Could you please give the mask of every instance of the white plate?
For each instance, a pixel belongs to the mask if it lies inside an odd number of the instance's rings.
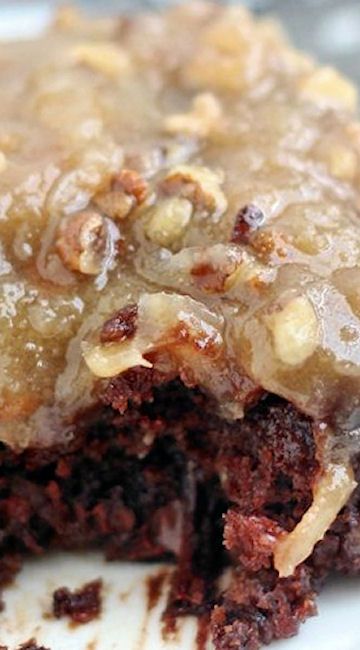
[[[147,577],[164,569],[154,565],[146,566],[138,564],[115,563],[105,563],[100,554],[89,553],[85,554],[59,554],[27,561],[23,570],[4,594],[5,609],[0,615],[0,643],[12,648],[33,637],[41,644],[56,650],[191,650],[195,648],[196,622],[190,618],[182,622],[174,640],[164,640],[161,633],[161,614],[166,598],[166,589],[154,608],[149,612],[147,594]],[[340,579],[331,581],[319,598],[319,616],[309,620],[301,629],[300,634],[293,639],[272,644],[270,650],[360,650],[360,579]],[[74,628],[65,621],[51,619],[47,614],[51,611],[52,591],[61,586],[76,588],[101,576],[104,584],[103,610],[99,619],[88,624]],[[28,37],[41,31],[50,18],[50,3],[44,1],[19,3],[0,1],[0,38]]]
[[[4,599],[7,608],[0,616],[1,644],[7,644],[12,648],[34,636],[39,643],[56,650],[195,650],[196,622],[190,618],[183,620],[174,639],[164,640],[161,631],[161,618],[171,571],[170,567],[113,562],[107,564],[98,553],[67,554],[61,553],[42,559],[29,560],[12,585],[5,590]],[[320,615],[307,621],[296,638],[272,644],[270,650],[360,650],[360,581],[356,579],[334,580],[323,592],[319,600]],[[50,617],[53,590],[65,586],[73,589],[100,577],[103,581],[102,615],[98,619],[85,625],[74,627],[64,619],[56,620]],[[147,577],[157,574],[166,571],[163,595],[149,612],[147,590]]]

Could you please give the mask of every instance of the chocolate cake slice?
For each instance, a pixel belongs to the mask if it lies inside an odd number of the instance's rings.
[[[357,90],[331,67],[319,67],[290,46],[278,26],[268,19],[256,20],[242,7],[223,8],[209,2],[192,2],[163,12],[93,21],[68,8],[61,11],[53,27],[40,40],[0,45],[0,554],[0,581],[3,585],[17,572],[26,554],[43,554],[49,549],[102,548],[109,559],[176,561],[176,567],[164,620],[169,625],[178,615],[195,614],[207,623],[217,650],[257,650],[262,644],[297,633],[299,623],[316,612],[315,597],[329,572],[358,573],[360,569],[359,535],[360,373],[360,124],[356,119]]]

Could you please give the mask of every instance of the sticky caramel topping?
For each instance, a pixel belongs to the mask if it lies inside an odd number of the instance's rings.
[[[0,438],[14,445],[49,444],[71,433],[71,418],[77,410],[97,399],[97,380],[136,365],[170,367],[189,383],[198,383],[214,395],[227,417],[241,417],[249,395],[260,387],[283,396],[318,420],[336,420],[337,427],[354,431],[360,423],[360,269],[359,186],[360,126],[356,121],[356,90],[333,69],[316,67],[309,59],[293,50],[277,27],[265,19],[256,21],[243,7],[221,8],[208,2],[193,2],[162,13],[95,23],[79,16],[59,20],[46,36],[33,42],[0,45],[0,352]],[[101,327],[131,304],[137,316],[128,339],[120,316],[115,324],[122,335],[106,338]]]

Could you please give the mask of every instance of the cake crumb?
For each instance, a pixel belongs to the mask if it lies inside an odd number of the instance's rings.
[[[38,645],[35,639],[30,639],[30,640],[18,646],[17,650],[48,650],[50,649]],[[0,650],[9,650],[7,646],[1,645],[0,646]]]
[[[99,579],[88,583],[76,590],[72,591],[66,587],[62,587],[56,590],[53,595],[53,613],[56,618],[61,618],[65,616],[70,617],[73,622],[83,624],[87,623],[98,617],[101,612],[101,599],[102,581]]]

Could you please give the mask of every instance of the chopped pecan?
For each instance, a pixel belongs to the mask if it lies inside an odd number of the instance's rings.
[[[161,184],[160,191],[167,196],[178,195],[191,201],[197,211],[212,215],[216,220],[227,210],[227,200],[221,188],[224,178],[221,172],[212,170],[208,168],[194,165],[178,165],[169,172]]]
[[[116,249],[114,245],[120,238],[120,234],[114,223],[94,210],[88,209],[66,217],[60,222],[56,244],[57,250],[63,262],[69,269],[80,272],[86,275],[97,275],[103,271],[106,264],[107,268],[116,254]]]
[[[121,220],[127,217],[134,208],[144,202],[147,196],[148,190],[148,184],[144,179],[136,170],[124,169],[113,177],[109,190],[98,193],[94,198],[94,202],[103,213],[116,220]]]
[[[264,224],[265,216],[261,209],[252,204],[250,204],[245,206],[238,212],[236,216],[231,238],[231,242],[236,243],[248,243],[250,234],[259,228]]]
[[[188,365],[188,380],[197,368],[200,374],[203,364],[207,364],[207,359],[217,357],[222,349],[223,343],[221,331],[223,323],[222,317],[209,310],[202,304],[187,296],[162,293],[142,294],[139,300],[136,332],[132,339],[118,342],[94,344],[83,340],[82,347],[84,359],[89,369],[95,376],[103,378],[114,377],[136,366],[153,368],[153,355],[165,350],[172,358],[172,363],[180,362],[183,372]],[[147,358],[150,353],[152,357],[151,361]],[[195,350],[197,356],[193,359]]]
[[[136,304],[132,304],[124,307],[117,312],[103,324],[100,334],[100,339],[101,343],[116,342],[121,342],[133,336],[136,330],[136,323],[138,311],[138,308]]]
[[[122,220],[128,216],[135,205],[135,199],[121,190],[110,190],[110,191],[98,193],[94,198],[94,202],[99,209],[105,214],[115,220]]]
[[[113,190],[118,191],[122,191],[126,194],[134,197],[137,204],[143,203],[147,196],[148,192],[148,184],[142,176],[137,171],[129,169],[123,169],[119,174],[114,177],[113,182]]]

